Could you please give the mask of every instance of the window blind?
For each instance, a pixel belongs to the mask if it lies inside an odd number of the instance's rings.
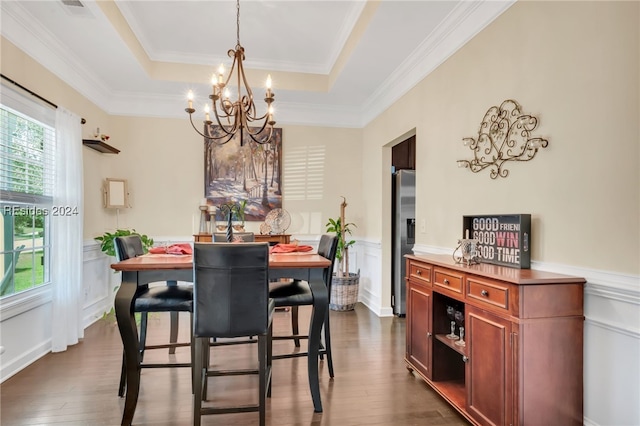
[[[42,102],[35,102],[32,96],[24,95],[10,86],[2,84],[0,102],[0,172],[0,200],[5,201],[40,205],[51,204],[55,179],[54,163],[55,159],[55,109]]]

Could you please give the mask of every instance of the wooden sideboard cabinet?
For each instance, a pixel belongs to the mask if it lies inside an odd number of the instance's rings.
[[[254,236],[256,242],[268,242],[271,244],[279,244],[277,243],[289,244],[291,235],[287,234],[275,234],[271,235],[256,234]],[[194,242],[212,242],[212,234],[194,234]]]
[[[409,370],[418,374],[437,392],[474,425],[583,425],[583,304],[584,278],[527,269],[515,269],[491,264],[465,265],[455,263],[450,256],[427,255],[407,255],[406,365]],[[464,329],[465,346],[460,346],[446,336],[451,333],[452,313],[447,314],[447,308],[460,312],[454,333],[460,336],[460,324]]]

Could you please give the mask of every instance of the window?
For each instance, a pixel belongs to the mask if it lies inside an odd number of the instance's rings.
[[[49,216],[52,206],[54,177],[55,127],[55,110],[39,102],[29,95],[25,95],[3,84],[0,105],[0,284],[0,298],[37,288],[49,283],[50,232],[49,227]]]

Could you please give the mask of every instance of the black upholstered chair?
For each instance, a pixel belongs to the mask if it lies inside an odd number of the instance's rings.
[[[252,232],[233,232],[233,242],[255,242],[255,234]],[[226,233],[213,233],[213,242],[227,242],[227,237]]]
[[[273,336],[273,340],[294,340],[296,347],[300,346],[299,339],[308,339],[308,335],[300,335],[298,329],[298,306],[313,305],[314,299],[308,282],[303,280],[293,279],[287,279],[271,282],[269,285],[269,295],[275,302],[276,307],[291,307],[292,319],[292,334],[284,336],[280,335]],[[338,237],[327,235],[322,235],[318,247],[318,253],[331,261],[331,266],[323,272],[323,279],[329,295],[331,294],[332,273],[334,265],[338,241]],[[330,377],[334,377],[334,373],[332,360],[329,315],[328,308],[324,323],[324,349],[320,349],[320,357],[325,353],[327,357],[328,369]],[[301,352],[297,351],[292,353],[274,355],[272,359],[288,358],[302,356],[307,356],[307,352]]]
[[[150,285],[139,286],[134,302],[134,312],[140,313],[141,317],[140,326],[140,368],[156,367],[192,367],[192,363],[165,363],[143,364],[145,350],[162,349],[168,348],[170,353],[174,353],[176,347],[185,346],[191,346],[191,359],[193,359],[194,348],[192,342],[177,343],[177,331],[171,331],[170,342],[166,344],[154,345],[146,345],[146,339],[148,316],[148,312],[170,312],[172,316],[172,327],[177,324],[177,313],[182,312],[193,312],[193,285],[180,285],[171,281],[172,285],[148,286]],[[116,256],[118,261],[124,260],[144,254],[142,242],[138,235],[115,237]],[[123,354],[123,360],[118,394],[121,398],[124,394],[126,379],[126,370]]]
[[[200,425],[202,415],[255,411],[259,412],[260,425],[265,425],[266,397],[270,396],[271,384],[271,349],[272,321],[275,305],[268,295],[268,276],[269,252],[267,243],[247,243],[243,244],[221,243],[205,244],[195,243],[194,248],[194,313],[193,334],[195,342],[194,379],[194,398],[193,411],[194,425]],[[258,404],[229,407],[221,407],[203,406],[203,399],[206,399],[208,376],[241,375],[244,374],[259,374],[259,391]],[[258,369],[215,371],[210,370],[209,355],[211,340],[215,338],[232,338],[258,335]]]

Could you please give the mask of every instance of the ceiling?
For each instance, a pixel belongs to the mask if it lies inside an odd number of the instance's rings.
[[[419,0],[345,1],[323,0],[243,0],[240,5],[240,41],[245,50],[247,75],[256,99],[262,100],[267,73],[272,75],[275,95],[275,118],[278,124],[297,124],[348,127],[362,127],[382,112],[510,6],[516,0],[494,1]],[[211,75],[222,62],[228,71],[231,63],[226,52],[236,46],[236,5],[234,1],[173,1],[69,0],[21,1],[1,0],[1,34],[109,114],[157,117],[185,117],[186,94],[191,88],[196,94],[194,107],[201,110],[208,98]],[[8,76],[19,82],[21,76]]]

